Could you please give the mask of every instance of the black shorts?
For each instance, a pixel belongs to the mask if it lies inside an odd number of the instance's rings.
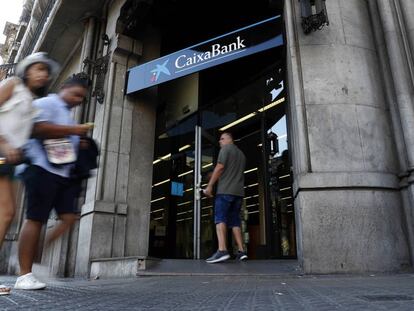
[[[58,215],[65,214],[74,214],[78,213],[77,202],[81,188],[81,183],[72,179],[63,177],[49,172],[38,166],[30,165],[23,174],[23,178],[26,189],[27,208],[26,215],[27,219],[38,221],[44,223],[48,220],[50,212],[54,208]]]

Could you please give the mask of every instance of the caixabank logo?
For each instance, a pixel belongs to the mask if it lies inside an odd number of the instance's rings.
[[[150,80],[152,82],[157,82],[160,75],[162,73],[167,75],[170,76],[171,74],[168,68],[167,69],[167,65],[169,61],[169,59],[168,59],[162,64],[156,64],[156,68],[152,70],[151,71],[152,74]]]

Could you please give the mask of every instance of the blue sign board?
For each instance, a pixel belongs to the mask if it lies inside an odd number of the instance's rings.
[[[276,16],[249,26],[234,31],[171,54],[132,68],[128,72],[128,78],[126,92],[128,94],[168,81],[211,67],[282,45],[283,43],[283,37],[281,33],[281,16]]]
[[[171,195],[177,196],[181,196],[182,198],[184,191],[184,184],[179,182],[176,182],[172,181],[171,184]]]

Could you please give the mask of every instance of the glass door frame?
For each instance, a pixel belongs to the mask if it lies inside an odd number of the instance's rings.
[[[201,189],[202,177],[201,172],[202,168],[202,164],[201,145],[202,144],[201,137],[201,133],[202,131],[201,126],[197,125],[195,127],[195,137],[194,152],[195,156],[194,163],[195,163],[194,168],[194,209],[193,224],[194,228],[193,233],[193,259],[200,259],[200,250],[201,242],[200,238],[201,230],[201,195],[202,187]]]
[[[203,156],[202,151],[203,143],[203,139],[205,139],[214,145],[217,144],[214,138],[208,133],[199,125],[195,125],[194,156],[195,154],[194,161],[194,205],[193,224],[194,228],[193,235],[193,259],[201,259],[201,216],[202,218],[201,212],[202,206],[201,202],[202,196],[202,174]]]

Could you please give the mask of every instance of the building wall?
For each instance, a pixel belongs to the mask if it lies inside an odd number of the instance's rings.
[[[414,149],[414,121],[412,53],[414,27],[409,17],[414,15],[414,8],[411,0],[331,0],[326,2],[330,21],[330,26],[305,36],[301,28],[299,4],[298,0],[285,0],[289,101],[289,140],[292,145],[298,249],[298,256],[305,273],[339,273],[375,271],[396,271],[411,265],[414,246]],[[48,263],[52,274],[63,275],[68,268],[79,276],[88,276],[91,262],[105,258],[145,257],[148,253],[149,221],[157,87],[139,96],[125,96],[123,88],[127,69],[159,56],[160,38],[155,30],[148,28],[140,41],[127,37],[120,32],[118,25],[121,9],[127,0],[106,1],[104,7],[108,6],[102,17],[107,23],[96,26],[97,38],[106,33],[110,40],[109,46],[103,46],[101,41],[92,43],[96,58],[108,55],[108,70],[105,76],[105,96],[103,104],[98,104],[94,98],[86,109],[94,111],[89,115],[95,123],[93,137],[100,143],[101,153],[98,174],[88,181],[80,222],[70,233],[57,242],[50,251],[44,252],[43,261]],[[84,56],[86,44],[81,44],[83,50],[73,54],[57,82],[69,73],[78,71]],[[6,243],[2,254],[8,257],[16,242]]]
[[[296,1],[287,1],[286,11],[289,57],[288,56],[291,106],[293,123],[292,130],[296,198],[295,203],[298,225],[298,241],[300,258],[305,273],[316,273],[382,271],[399,270],[411,264],[399,182],[402,165],[399,160],[398,152],[390,108],[391,103],[387,101],[386,88],[372,22],[377,13],[369,5],[369,1],[346,0],[333,0],[326,3],[330,22],[330,26],[306,36],[301,32],[299,5]]]
[[[13,51],[16,47],[14,46],[16,39],[19,25],[13,23],[7,22],[6,23],[3,32],[3,33],[6,37],[5,42],[0,44],[0,56],[2,60],[2,63],[9,63],[9,60],[11,55]]]
[[[59,88],[66,79],[72,75],[78,73],[80,65],[82,64],[81,53],[82,52],[80,47],[76,47],[72,52],[69,60],[65,67],[61,69],[59,76],[56,78],[52,86],[52,91],[57,92]]]
[[[376,39],[382,62],[383,77],[387,84],[386,90],[389,100],[392,118],[401,166],[400,177],[400,186],[403,202],[405,226],[411,257],[411,263],[414,264],[414,60],[413,56],[414,50],[413,30],[414,24],[411,17],[414,13],[414,7],[412,2],[404,0],[396,1],[379,0],[370,2],[370,9],[378,14],[375,19],[376,25],[381,24],[382,28],[376,26]]]

